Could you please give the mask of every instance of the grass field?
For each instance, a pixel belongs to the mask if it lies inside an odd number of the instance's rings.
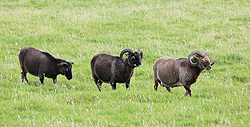
[[[246,0],[177,0],[173,1],[167,0],[133,0],[127,1],[109,0],[18,0],[1,0],[0,5],[0,63],[0,126],[240,126],[250,126],[250,79],[249,75],[250,69],[250,16],[250,2]],[[152,67],[155,60],[166,56],[178,58],[188,56],[189,52],[197,49],[205,52],[209,49],[211,62],[220,56],[220,58],[210,71],[203,70],[196,83],[191,86],[193,97],[183,97],[186,90],[182,87],[173,88],[173,94],[167,92],[165,88],[159,87],[157,93],[153,88],[154,84]],[[98,53],[108,53],[118,56],[123,48],[131,48],[135,50],[142,49],[144,54],[142,66],[136,68],[131,81],[131,90],[127,91],[124,84],[117,84],[117,90],[112,90],[111,84],[103,83],[103,92],[99,92],[91,76],[90,63],[92,57]],[[69,81],[62,75],[58,76],[58,87],[54,87],[52,79],[45,78],[45,86],[40,84],[39,78],[28,74],[31,85],[21,83],[21,71],[18,59],[18,53],[20,49],[28,46],[34,47],[48,52],[59,58],[74,62],[73,69],[73,79]]]

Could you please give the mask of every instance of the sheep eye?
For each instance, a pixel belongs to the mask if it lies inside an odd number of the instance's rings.
[[[201,61],[201,62],[205,62],[203,58]]]

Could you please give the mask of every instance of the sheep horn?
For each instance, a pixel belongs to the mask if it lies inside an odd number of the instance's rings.
[[[197,50],[193,50],[193,51],[189,53],[188,57],[188,61],[191,66],[198,66],[199,62],[200,63],[198,58],[196,57],[193,58],[196,60],[196,63],[193,63],[191,60],[191,58],[193,55],[204,56],[204,53],[200,52],[202,51]]]
[[[212,64],[211,62],[211,66],[220,58],[218,57]]]
[[[65,62],[59,64],[58,65],[62,67],[63,65],[67,65],[67,66],[69,65]]]
[[[140,48],[137,52],[141,55],[141,60],[143,57],[143,52]]]
[[[130,53],[134,53],[134,51],[132,49],[126,48],[122,50],[120,54],[121,61],[122,60],[125,64],[125,60],[124,62],[123,57],[124,53],[129,52]]]

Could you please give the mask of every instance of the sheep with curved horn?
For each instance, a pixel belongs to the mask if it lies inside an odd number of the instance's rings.
[[[153,66],[154,78],[155,86],[154,84],[154,88],[157,92],[158,84],[158,82],[161,86],[166,87],[166,89],[170,92],[171,92],[171,88],[169,87],[174,87],[183,86],[186,90],[185,96],[187,95],[192,96],[190,88],[192,84],[196,82],[197,79],[200,74],[204,69],[209,70],[211,69],[211,66],[220,58],[217,58],[211,65],[209,56],[209,52],[208,50],[205,54],[198,50],[194,50],[189,53],[188,58],[179,58],[163,57],[156,60]]]
[[[101,90],[102,92],[102,84],[103,82],[107,83],[111,83],[112,89],[116,89],[116,83],[125,83],[126,85],[126,89],[129,89],[130,78],[132,77],[134,70],[135,67],[139,67],[141,64],[143,56],[143,51],[139,49],[138,51],[133,51],[132,49],[126,48],[121,51],[120,56],[115,56],[108,54],[104,53],[98,54],[93,57],[91,61],[91,66],[92,76],[100,92]],[[124,54],[126,55],[126,58],[122,58]],[[127,54],[125,54],[125,53],[129,53]]]

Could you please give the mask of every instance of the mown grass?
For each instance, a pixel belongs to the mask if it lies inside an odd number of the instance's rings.
[[[0,113],[0,126],[250,126],[249,118],[250,102],[249,94],[250,82],[249,78],[250,46],[249,42],[250,22],[249,16],[250,6],[249,1],[241,0],[237,1],[233,0],[225,1],[209,0],[180,0],[176,1],[162,0],[153,1],[145,0],[136,1],[98,0],[94,1],[44,0],[39,1],[31,0],[2,0],[0,4],[0,56],[0,93],[1,102]],[[193,98],[183,96],[185,92],[183,87],[173,88],[173,94],[168,93],[164,88],[160,87],[156,93],[153,89],[153,76],[152,67],[155,60],[163,56],[177,57],[187,57],[188,53],[196,49],[203,51],[209,50],[211,62],[220,56],[219,61],[214,65],[211,71],[204,71],[192,87]],[[131,90],[127,91],[124,84],[119,84],[114,92],[109,84],[103,84],[103,92],[99,92],[92,79],[90,68],[90,60],[96,53],[106,53],[118,55],[123,48],[142,49],[144,54],[143,65],[136,69],[131,81]],[[73,69],[73,79],[69,81],[63,76],[58,76],[58,87],[54,87],[51,79],[45,79],[45,86],[41,85],[38,78],[27,74],[31,85],[21,83],[21,71],[18,60],[18,53],[20,49],[28,46],[38,48],[48,52],[59,58],[74,62]]]

